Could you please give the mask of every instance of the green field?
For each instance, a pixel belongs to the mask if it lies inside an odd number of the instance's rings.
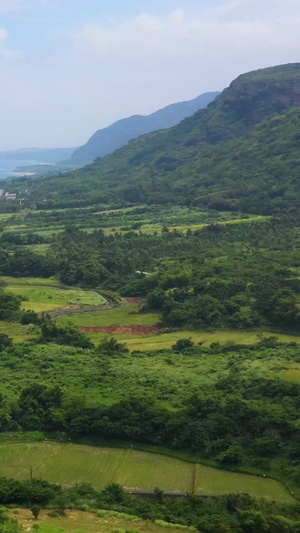
[[[6,233],[12,232],[22,234],[34,233],[43,237],[48,242],[44,244],[28,245],[24,247],[43,255],[49,250],[49,244],[54,236],[63,231],[66,224],[72,222],[89,234],[100,227],[106,235],[131,231],[141,231],[145,234],[161,233],[162,229],[167,227],[170,231],[175,230],[184,232],[189,229],[198,230],[212,223],[225,224],[231,224],[261,221],[268,218],[260,215],[237,213],[223,211],[206,210],[195,207],[191,208],[175,206],[170,207],[160,206],[151,207],[142,205],[118,209],[109,209],[105,211],[88,208],[68,209],[70,208],[42,211],[26,211],[16,214],[0,214],[0,220]]]
[[[19,284],[9,284],[4,288],[8,292],[25,297],[26,301],[22,302],[21,307],[25,310],[32,310],[39,313],[52,311],[63,308],[78,308],[86,306],[98,306],[106,303],[105,299],[95,291],[86,291],[79,289],[62,289],[48,286],[28,285],[23,286]]]
[[[63,444],[50,442],[40,443],[13,443],[0,445],[0,459],[1,475],[9,478],[26,479],[32,466],[34,476],[45,479],[50,482],[69,486],[76,483],[90,483],[99,490],[111,482],[119,483],[129,490],[152,491],[156,485],[165,491],[186,493],[193,491],[193,485],[195,481],[195,492],[200,494],[217,495],[233,492],[246,492],[258,498],[263,497],[284,502],[293,502],[292,498],[288,492],[279,482],[271,480],[243,474],[238,474],[200,465],[193,464],[169,457],[129,449],[101,448],[72,444]]]
[[[8,335],[8,337],[12,338],[14,342],[19,343],[23,342],[37,335],[36,329],[33,325],[28,325],[24,326],[19,323],[15,322],[0,321],[0,334],[4,334]]]
[[[196,344],[201,342],[205,347],[212,343],[217,342],[224,344],[231,342],[237,344],[252,344],[258,342],[259,338],[263,337],[276,336],[280,342],[295,342],[300,343],[300,336],[279,333],[266,330],[251,330],[247,331],[235,330],[196,331],[186,330],[182,330],[169,333],[165,333],[148,335],[144,335],[134,332],[130,333],[113,333],[114,337],[121,342],[125,342],[130,350],[148,350],[169,349],[178,339],[185,338],[191,338]],[[81,313],[59,317],[58,321],[61,326],[65,326],[69,324],[84,328],[93,327],[128,326],[148,326],[159,324],[161,320],[161,316],[156,313],[139,313],[139,304],[135,303],[130,303],[129,305],[109,310],[99,312]],[[109,333],[86,333],[95,344],[108,335]]]
[[[176,343],[177,340],[183,338],[191,338],[195,344],[201,342],[204,346],[208,346],[212,343],[217,342],[221,344],[231,343],[240,344],[252,344],[258,342],[258,336],[260,332],[256,330],[250,331],[228,330],[216,330],[212,332],[208,332],[204,330],[198,331],[183,330],[170,333],[146,336],[136,335],[113,335],[120,341],[125,342],[130,350],[138,350],[143,351],[165,349],[169,348]],[[280,342],[295,342],[300,343],[300,336],[276,333],[264,330],[263,334],[267,337],[272,336],[276,336]],[[99,334],[89,334],[89,337],[97,344],[104,335]]]
[[[161,233],[166,224],[165,222],[156,222],[151,220],[149,221],[143,221],[139,229],[129,229],[131,228],[124,229],[124,226],[119,226],[115,224],[109,227],[104,227],[103,230],[106,235],[114,234],[116,232],[124,234],[128,231],[133,231],[136,233],[140,231],[145,234],[151,235],[157,232],[158,234]],[[190,230],[195,231],[203,228],[211,224],[206,222],[207,223],[200,223],[172,224],[168,226],[169,231],[177,230],[175,231],[185,232],[190,229]],[[246,223],[261,222],[268,219],[268,217],[262,216],[251,216],[248,218],[241,218],[226,220],[221,220],[216,222],[223,225],[232,224]],[[92,232],[96,228],[92,227],[85,227],[84,230],[88,233]],[[44,235],[44,233],[38,231],[39,234]]]
[[[36,286],[34,285],[42,286],[46,285],[53,286],[60,286],[61,284],[57,278],[53,277],[48,278],[28,277],[18,277],[4,276],[0,276],[0,284],[4,286],[11,285],[15,286],[16,285],[23,285]]]
[[[32,245],[24,245],[23,248],[29,250],[30,250],[35,253],[42,255],[46,255],[50,247],[50,244],[36,244]]]
[[[277,333],[266,330],[262,331],[256,330],[243,331],[239,330],[232,330],[198,331],[182,330],[169,333],[165,333],[150,335],[144,335],[132,333],[118,334],[114,333],[114,337],[120,341],[125,342],[130,350],[154,350],[170,348],[179,338],[190,338],[196,343],[202,342],[205,347],[215,342],[223,344],[230,342],[237,344],[252,344],[258,342],[260,336],[268,337],[274,335],[282,342],[296,342],[300,343],[300,336]],[[139,305],[132,302],[130,305],[102,312],[76,314],[63,316],[58,319],[60,325],[72,324],[78,327],[106,327],[118,325],[131,326],[139,325],[142,326],[158,324],[161,319],[159,314],[153,313],[138,313]],[[89,333],[87,334],[96,345],[106,334],[104,333]]]
[[[286,370],[285,375],[284,373],[284,378],[289,381],[300,383],[300,363],[293,365],[293,368]]]
[[[149,521],[135,520],[134,523],[130,520],[123,517],[115,516],[104,516],[102,517],[92,513],[73,510],[67,510],[66,516],[54,518],[49,516],[49,510],[42,510],[40,514],[37,522],[33,519],[31,511],[28,509],[18,508],[20,509],[14,509],[9,513],[12,517],[17,519],[23,530],[27,531],[34,526],[38,526],[37,533],[56,533],[75,532],[100,533],[110,533],[115,529],[127,530],[137,529],[142,533],[165,533],[165,528],[158,526],[153,522]],[[173,533],[182,533],[182,529],[172,527]]]
[[[131,303],[128,305],[102,312],[80,313],[72,315],[67,315],[59,318],[59,324],[63,326],[70,323],[79,327],[82,326],[89,326],[93,327],[100,326],[131,325],[152,325],[160,323],[161,318],[159,314],[155,313],[139,313],[139,304],[135,303]]]
[[[267,219],[269,217],[259,216],[254,216],[252,217],[239,219],[235,219],[217,222],[219,224],[225,225],[230,224],[248,223],[255,222],[260,222]],[[189,224],[173,225],[169,227],[169,230],[172,231],[174,230],[183,232],[189,229],[193,231],[201,229],[209,225],[208,223],[202,223],[200,224]],[[160,232],[163,228],[163,224],[158,224],[152,223],[154,224],[142,225],[140,229],[143,233],[148,234],[153,234],[155,231]]]

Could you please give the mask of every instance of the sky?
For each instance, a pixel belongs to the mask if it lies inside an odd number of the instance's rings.
[[[191,99],[205,92],[221,90],[240,74],[259,68],[300,61],[300,0],[0,0],[0,151],[28,147],[74,147],[84,144],[96,130],[107,126],[117,120],[135,114],[148,114],[171,103]]]

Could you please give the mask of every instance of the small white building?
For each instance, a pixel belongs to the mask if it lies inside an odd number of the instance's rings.
[[[10,193],[6,192],[4,196],[6,200],[16,200],[16,193]]]

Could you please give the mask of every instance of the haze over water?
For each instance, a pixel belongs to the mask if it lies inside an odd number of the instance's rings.
[[[18,160],[0,159],[0,179],[5,179],[9,177],[16,177],[20,175],[22,175],[22,173],[16,172],[15,171],[17,167],[22,167],[30,165],[36,164],[36,161],[22,160]]]

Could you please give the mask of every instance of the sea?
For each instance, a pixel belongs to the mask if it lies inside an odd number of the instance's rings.
[[[25,174],[21,172],[17,172],[14,170],[18,167],[22,167],[37,164],[37,162],[36,161],[26,160],[18,160],[0,159],[0,179],[5,179],[9,177],[17,177]]]

